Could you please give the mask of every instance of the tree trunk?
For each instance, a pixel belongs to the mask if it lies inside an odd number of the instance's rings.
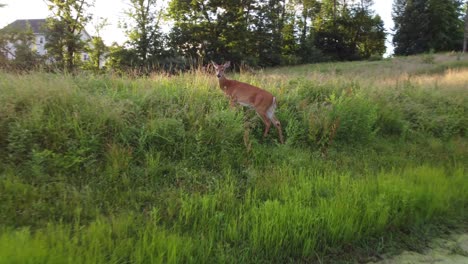
[[[67,72],[70,73],[74,71],[74,48],[69,46],[68,48],[67,46],[68,59],[67,57],[66,68]]]
[[[334,26],[336,22],[336,13],[337,9],[336,11],[337,7],[336,0],[334,0],[333,3],[334,4],[333,11],[333,22]]]
[[[468,52],[468,3],[467,3],[465,19],[465,23],[464,38],[463,51],[464,53]]]

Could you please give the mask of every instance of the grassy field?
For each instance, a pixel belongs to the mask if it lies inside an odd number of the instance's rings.
[[[242,263],[363,261],[374,255],[391,250],[389,245],[398,243],[400,233],[411,237],[412,232],[430,225],[445,228],[468,221],[468,138],[468,57],[457,54],[438,54],[371,62],[327,63],[227,75],[266,88],[277,96],[279,104],[277,115],[283,125],[286,144],[278,144],[276,131],[272,130],[266,139],[262,139],[263,125],[254,113],[243,108],[232,109],[220,90],[215,76],[197,72],[174,76],[156,75],[146,78],[83,75],[69,76],[41,73],[18,75],[0,72],[0,263]]]

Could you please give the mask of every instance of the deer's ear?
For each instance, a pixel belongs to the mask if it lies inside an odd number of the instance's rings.
[[[211,61],[212,65],[216,68],[219,66],[213,61]]]
[[[230,65],[230,61],[227,61],[224,65],[225,68],[228,68]]]

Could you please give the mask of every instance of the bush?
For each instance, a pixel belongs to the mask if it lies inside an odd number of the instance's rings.
[[[338,120],[339,123],[336,134],[336,140],[348,144],[362,144],[367,143],[374,138],[376,131],[376,122],[378,117],[377,112],[377,108],[363,93],[353,93],[349,94],[343,93],[339,96],[333,95],[329,98],[333,106],[333,110],[332,115],[334,120]]]

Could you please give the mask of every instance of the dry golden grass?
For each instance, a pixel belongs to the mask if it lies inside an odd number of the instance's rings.
[[[429,87],[441,88],[446,89],[458,89],[463,92],[468,92],[468,69],[464,69],[460,70],[447,70],[444,74],[440,75],[425,75],[419,76],[412,78],[413,82],[420,86]]]
[[[425,88],[442,88],[466,93],[468,89],[468,55],[457,53],[447,53],[443,54],[432,54],[393,58],[380,61],[371,61],[311,64],[289,67],[243,71],[237,73],[232,71],[227,73],[228,78],[246,82],[274,92],[278,97],[294,87],[294,83],[303,80],[312,82],[318,86],[326,85],[335,86],[345,86],[355,84],[363,88],[386,89],[398,86],[402,83],[409,82],[415,86]],[[153,74],[149,78],[153,82],[168,85],[177,85],[180,89],[203,90],[210,92],[217,92],[218,84],[216,76],[208,70],[200,68],[178,75],[170,75],[161,73]]]

